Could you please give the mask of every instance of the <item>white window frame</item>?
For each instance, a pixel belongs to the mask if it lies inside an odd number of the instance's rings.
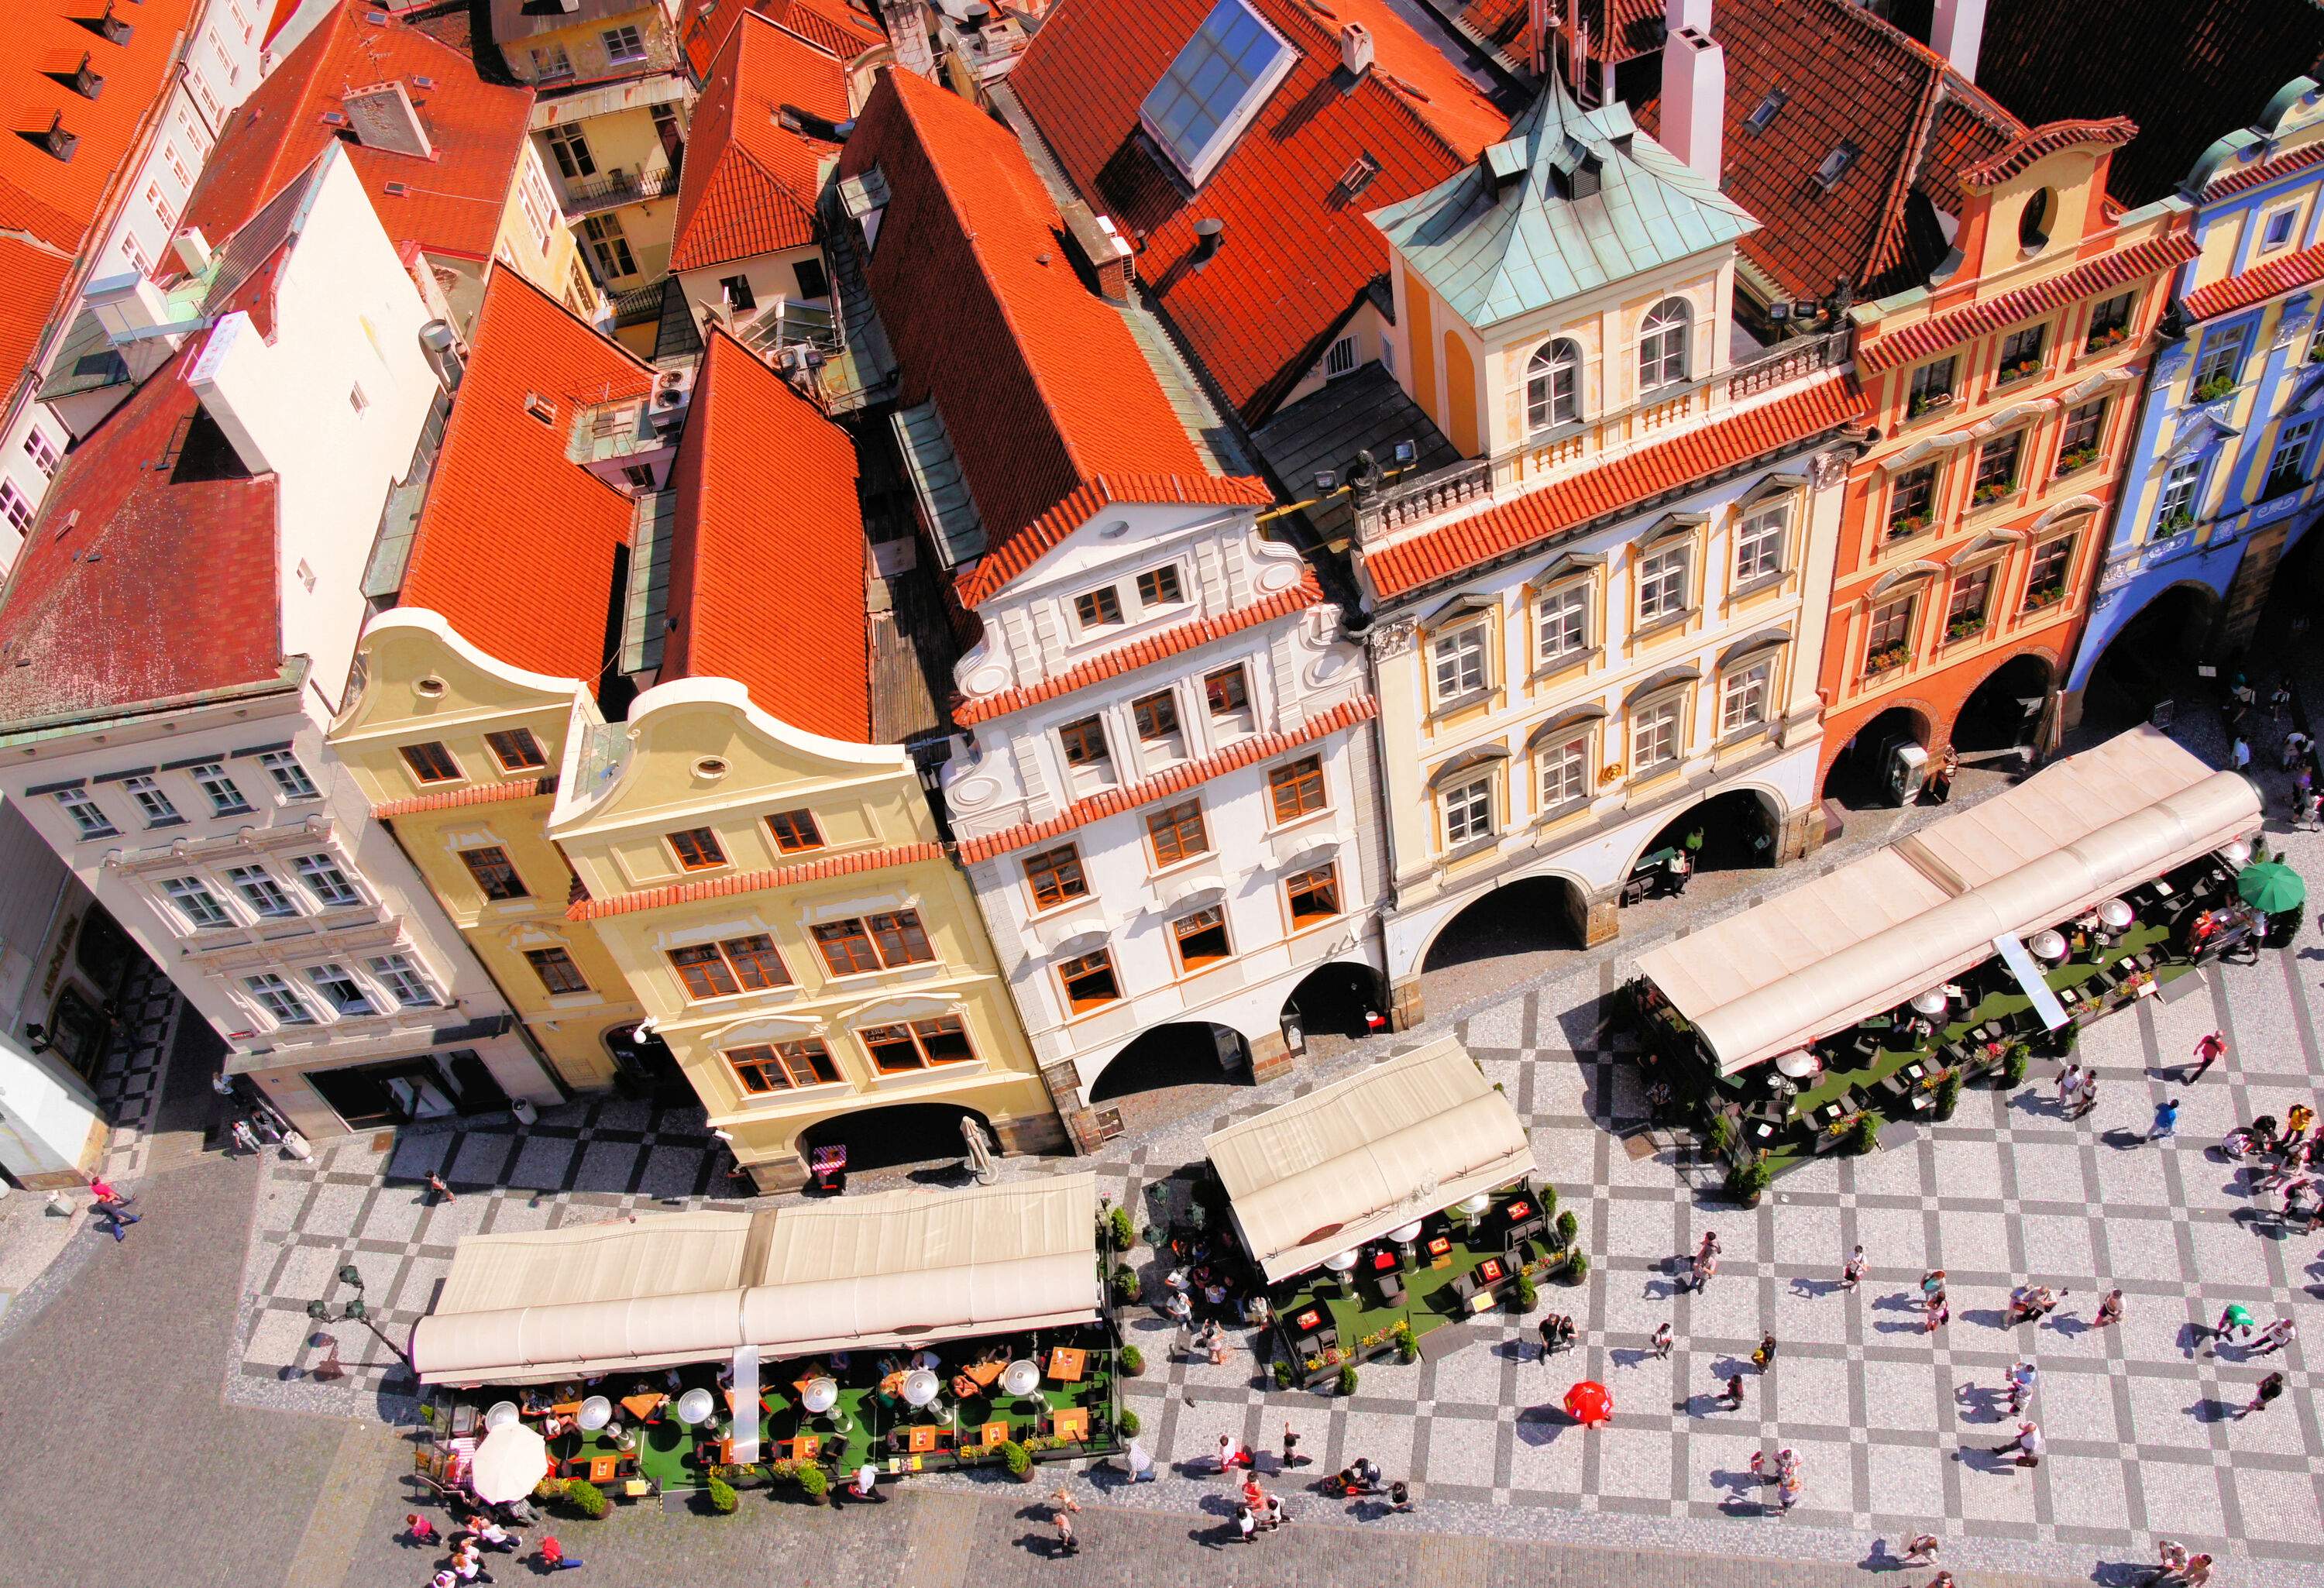
[[[211,803],[211,815],[216,816],[251,814],[255,808],[229,774],[222,762],[199,763],[189,771]]]
[[[325,962],[303,968],[304,974],[337,1019],[359,1019],[385,1013],[378,998],[343,965],[337,962]],[[352,996],[343,1001],[331,988],[343,983]]]
[[[1492,687],[1488,623],[1471,621],[1431,635],[1428,652],[1432,697],[1439,708],[1474,699]],[[1448,688],[1448,664],[1451,685]]]
[[[1637,565],[1635,602],[1637,625],[1641,628],[1678,618],[1689,610],[1692,546],[1682,541],[1642,552]]]
[[[1537,348],[1528,361],[1525,391],[1526,429],[1535,435],[1580,421],[1582,356],[1579,346],[1570,338],[1556,338]]]
[[[287,802],[319,798],[319,789],[293,751],[284,749],[260,752],[255,758],[271,777],[281,799]]]
[[[1646,775],[1677,764],[1684,755],[1685,693],[1674,692],[1640,704],[1629,715],[1629,745],[1630,772],[1633,777]],[[1642,750],[1648,743],[1667,744],[1667,752],[1649,761]]]
[[[319,1023],[315,1010],[289,981],[274,972],[244,977],[244,984],[249,995],[276,1026],[312,1025]]]
[[[1438,798],[1446,850],[1453,850],[1493,837],[1498,831],[1493,807],[1498,773],[1490,770],[1443,789]]]
[[[291,867],[301,883],[323,909],[352,908],[365,902],[362,891],[351,881],[337,857],[324,851],[294,856]]]
[[[1744,510],[1735,530],[1732,577],[1735,589],[1779,577],[1785,571],[1794,503],[1787,495]]]
[[[1358,366],[1357,337],[1351,332],[1337,338],[1328,346],[1323,365],[1323,373],[1327,381],[1352,373]]]
[[[2301,455],[2307,451],[2313,439],[2318,422],[2315,415],[2311,413],[2285,419],[2279,428],[2263,478],[2263,491],[2269,490],[2279,473],[2279,466],[2289,456],[2296,466],[2301,465]],[[2307,483],[2305,466],[2295,466],[2293,485],[2282,494],[2299,488]]]
[[[13,481],[0,480],[0,514],[19,534],[28,534],[35,517],[35,506],[18,488]]]
[[[1543,746],[1536,754],[1536,793],[1538,811],[1544,815],[1586,801],[1591,795],[1591,734],[1587,729]],[[1553,794],[1552,779],[1555,779],[1558,791]],[[1572,792],[1563,791],[1570,782]]]
[[[1638,389],[1641,396],[1687,382],[1690,361],[1692,306],[1684,297],[1673,296],[1657,302],[1641,320],[1637,363]]]
[[[1775,677],[1775,657],[1771,652],[1748,660],[1721,676],[1720,733],[1722,738],[1766,725]]]
[[[122,789],[131,795],[150,826],[160,826],[181,822],[184,818],[155,778],[145,773],[121,779]]]
[[[425,971],[410,954],[399,951],[368,957],[365,967],[380,988],[400,1008],[441,1007],[444,1001]]]
[[[197,930],[232,927],[235,922],[233,913],[204,879],[195,876],[164,878],[160,884],[162,891],[188,924]]]
[[[2159,535],[2178,532],[2167,527],[2173,517],[2183,512],[2191,522],[2196,515],[2206,473],[2206,460],[2200,457],[2183,460],[2166,472],[2158,498],[2153,531]]]
[[[1533,602],[1532,615],[1536,665],[1538,669],[1563,665],[1587,652],[1591,647],[1592,585],[1585,578],[1560,584],[1539,592]]]
[[[263,865],[254,864],[228,868],[224,875],[256,917],[262,920],[296,919],[301,915],[294,895]]]
[[[60,463],[60,452],[36,422],[28,428],[22,448],[44,477],[52,477]]]
[[[85,786],[59,790],[56,796],[59,803],[74,825],[78,837],[83,840],[119,836],[119,829]]]

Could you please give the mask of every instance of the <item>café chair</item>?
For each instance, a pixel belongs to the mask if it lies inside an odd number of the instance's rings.
[[[1377,1277],[1376,1283],[1379,1304],[1383,1308],[1401,1305],[1405,1297],[1405,1288],[1399,1276],[1394,1272],[1386,1272]]]

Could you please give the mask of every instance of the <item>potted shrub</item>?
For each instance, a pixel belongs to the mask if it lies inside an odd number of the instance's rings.
[[[2074,472],[2090,464],[2098,455],[2096,446],[2086,445],[2062,451],[2058,460],[2057,472],[2061,475]]]
[[[1745,1206],[1757,1206],[1772,1178],[1772,1172],[1764,1157],[1756,1157],[1748,1162],[1735,1166],[1728,1177],[1727,1192],[1731,1198]]]
[[[1001,1443],[1000,1449],[1003,1462],[1010,1475],[1021,1482],[1032,1482],[1033,1454],[1024,1443],[1011,1440]]]
[[[1559,1207],[1559,1196],[1554,1186],[1544,1186],[1537,1191],[1537,1199],[1541,1214],[1546,1218],[1555,1216]]]
[[[1520,1313],[1530,1312],[1538,1303],[1538,1290],[1531,1276],[1521,1271],[1510,1288],[1510,1300],[1513,1309]]]
[[[1877,1146],[1877,1122],[1871,1113],[1859,1113],[1850,1124],[1844,1149],[1851,1156],[1859,1156],[1868,1153]]]
[[[1127,1306],[1138,1302],[1141,1290],[1140,1282],[1135,1271],[1126,1266],[1119,1266],[1114,1269],[1111,1277],[1112,1290],[1117,1304]]]
[[[608,1510],[608,1500],[602,1490],[593,1483],[584,1480],[574,1479],[566,1482],[563,1498],[573,1511],[581,1518],[593,1520],[603,1519]]]
[[[2013,487],[2008,482],[1992,481],[1977,486],[1973,494],[1973,502],[1981,505],[2000,500],[2009,494]]]
[[[1399,1362],[1409,1362],[1416,1359],[1418,1353],[1416,1337],[1408,1321],[1400,1321],[1395,1327],[1393,1334]]]
[[[1142,1351],[1136,1344],[1124,1344],[1119,1353],[1119,1362],[1121,1372],[1125,1375],[1133,1377],[1141,1375],[1145,1365]]]
[[[717,1514],[731,1515],[738,1509],[739,1497],[731,1484],[715,1473],[706,1478],[706,1494],[712,1510]]]
[[[2014,1086],[2023,1082],[2026,1072],[2030,1053],[2027,1044],[2022,1041],[2015,1041],[2009,1044],[2003,1054],[2000,1070],[2001,1084],[2005,1086]]]
[[[820,1506],[828,1503],[829,1479],[820,1465],[804,1462],[798,1469],[797,1481],[801,1491],[810,1504]]]
[[[1275,1384],[1279,1389],[1287,1390],[1293,1386],[1294,1375],[1290,1362],[1278,1359],[1273,1365],[1272,1373]]]
[[[1734,1142],[1735,1128],[1732,1119],[1723,1113],[1712,1113],[1705,1130],[1705,1146],[1712,1155],[1723,1156],[1731,1151]]]
[[[1964,614],[1953,619],[1947,626],[1945,638],[1949,642],[1982,632],[1986,625],[1986,617],[1982,613],[1975,614]]]
[[[1569,1252],[1567,1264],[1563,1278],[1568,1285],[1578,1285],[1586,1279],[1590,1270],[1590,1260],[1586,1252],[1577,1248]]]
[[[1108,1214],[1108,1233],[1113,1251],[1127,1251],[1132,1246],[1134,1235],[1133,1223],[1126,1208],[1115,1205]]]
[[[1139,1433],[1142,1424],[1139,1416],[1134,1408],[1125,1407],[1120,1412],[1117,1423],[1120,1431],[1124,1437],[1134,1437]]]
[[[1358,1369],[1352,1364],[1342,1365],[1336,1380],[1337,1391],[1340,1395],[1351,1395],[1356,1391],[1359,1382]]]
[[[1578,1218],[1570,1209],[1557,1214],[1555,1224],[1561,1247],[1569,1248],[1573,1247],[1578,1236]]]
[[[1962,1085],[1962,1079],[1958,1070],[1948,1070],[1938,1081],[1934,1089],[1932,1111],[1935,1119],[1941,1121],[1950,1120],[1957,1110]]]

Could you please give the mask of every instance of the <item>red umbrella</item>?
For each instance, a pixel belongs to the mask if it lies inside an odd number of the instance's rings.
[[[1596,1381],[1585,1380],[1575,1383],[1568,1391],[1564,1400],[1564,1410],[1584,1426],[1593,1426],[1609,1421],[1613,1412],[1612,1398],[1606,1386]]]

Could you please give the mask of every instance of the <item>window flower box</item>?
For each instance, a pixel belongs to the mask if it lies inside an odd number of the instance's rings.
[[[1955,395],[1950,392],[1936,392],[1916,393],[1908,398],[1907,419],[1917,419],[1951,405]]]
[[[2042,368],[2041,361],[2034,359],[2023,359],[2003,367],[1997,373],[1996,386],[2007,386],[2039,374]]]
[[[2055,605],[2062,599],[2064,589],[2062,583],[2028,590],[2024,601],[2023,609],[2030,612]]]
[[[1966,614],[1955,618],[1947,627],[1945,636],[1949,642],[1982,632],[1987,624],[1984,614]]]
[[[2194,387],[2192,394],[2198,402],[2209,402],[2233,392],[2237,382],[2232,374],[2223,373]]]
[[[1901,642],[1880,649],[1868,655],[1865,666],[1865,673],[1868,678],[1882,674],[1902,666],[1908,657],[1908,647]]]
[[[2163,520],[2158,526],[2158,533],[2167,536],[2184,531],[2192,528],[2194,521],[2191,512],[2181,511],[2172,514]]]
[[[1977,486],[1973,493],[1973,501],[1975,504],[1981,506],[2001,500],[2011,494],[2015,487],[2009,484],[1996,482]]]
[[[2060,476],[2069,475],[2089,466],[2097,457],[2098,450],[2095,445],[2071,448],[2061,452],[2057,461],[2056,474]]]
[[[1923,513],[1908,513],[1892,519],[1886,531],[1888,539],[1895,540],[1905,538],[1919,533],[1929,526],[1930,515]]]
[[[2087,339],[2085,352],[2097,353],[2120,346],[2129,338],[2127,326],[2117,325],[2096,331]]]

